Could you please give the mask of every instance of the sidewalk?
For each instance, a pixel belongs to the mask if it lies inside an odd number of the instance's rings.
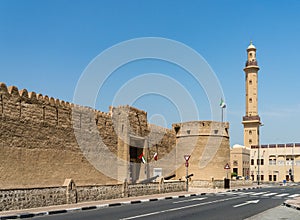
[[[296,209],[300,211],[300,196],[295,198],[294,199],[285,201],[283,204],[284,205],[288,207]]]
[[[29,209],[17,210],[4,211],[0,212],[0,219],[30,218],[36,216],[51,215],[70,212],[103,208],[107,207],[125,205],[139,203],[155,201],[162,200],[195,196],[200,195],[213,194],[222,192],[226,192],[228,189],[219,188],[214,189],[208,188],[189,188],[189,192],[184,191],[180,192],[176,192],[160,194],[144,195],[145,196],[131,197],[121,198],[109,200],[103,200],[73,204],[69,204],[63,205],[53,206],[34,208]],[[245,186],[243,187],[232,187],[229,191],[244,190],[251,189],[261,188],[264,186]],[[298,205],[300,211],[300,196],[296,199],[292,200],[288,200],[286,206],[291,207]]]

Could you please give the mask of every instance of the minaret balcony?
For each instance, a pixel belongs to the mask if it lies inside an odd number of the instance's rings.
[[[260,121],[260,118],[257,114],[257,116],[245,116],[243,117],[243,121]]]
[[[245,67],[246,65],[246,67],[251,66],[257,66],[258,64],[256,60],[251,60],[253,61],[246,61]]]

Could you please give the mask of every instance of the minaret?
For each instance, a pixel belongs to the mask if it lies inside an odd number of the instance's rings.
[[[259,128],[261,124],[259,115],[258,114],[258,98],[257,94],[258,88],[258,71],[259,69],[256,58],[256,48],[251,42],[247,49],[247,59],[246,64],[244,70],[245,74],[246,94],[246,113],[244,117],[242,122],[244,126],[244,146],[250,147],[252,145],[259,145]]]

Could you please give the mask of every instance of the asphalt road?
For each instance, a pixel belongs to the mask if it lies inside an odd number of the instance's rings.
[[[300,187],[279,187],[247,190],[214,194],[210,194],[185,198],[171,199],[141,203],[125,205],[114,207],[110,207],[94,210],[89,210],[50,216],[38,217],[34,219],[49,220],[47,219],[64,220],[73,219],[71,220],[83,219],[92,220],[107,219],[111,220],[152,219],[158,220],[163,219],[182,219],[206,219],[215,220],[224,219],[237,220],[248,218],[262,212],[280,205],[286,200],[300,195]],[[300,218],[300,210],[299,212],[299,220]],[[275,215],[273,219],[277,219]]]

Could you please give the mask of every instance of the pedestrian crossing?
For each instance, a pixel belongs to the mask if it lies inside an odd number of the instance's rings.
[[[300,194],[295,193],[295,194],[286,193],[278,192],[272,192],[268,191],[260,192],[251,191],[247,192],[239,191],[231,191],[227,192],[217,193],[220,195],[235,195],[256,197],[260,196],[259,197],[271,198],[269,197],[278,198],[287,198],[291,199],[300,196]]]

